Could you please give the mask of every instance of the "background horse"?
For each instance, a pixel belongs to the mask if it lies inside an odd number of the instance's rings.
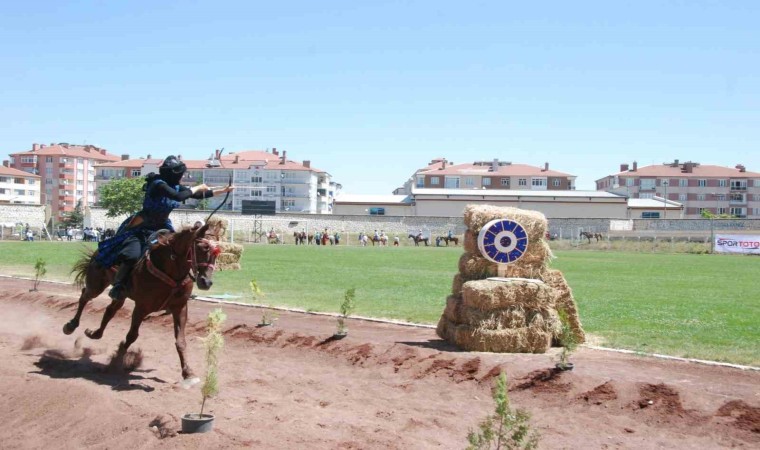
[[[597,243],[600,239],[603,239],[603,235],[600,233],[594,233],[582,231],[581,230],[579,238],[584,238],[588,239],[588,243],[591,243],[591,238],[595,238]]]
[[[413,240],[415,244],[415,246],[419,246],[419,242],[424,242],[425,246],[429,246],[429,238],[423,237],[414,234],[410,234],[409,233],[408,238]]]
[[[459,241],[458,237],[454,237],[442,236],[441,235],[440,240],[445,242],[447,247],[449,244],[449,242],[453,242],[454,245],[458,245]]]
[[[188,380],[194,375],[187,363],[185,355],[185,328],[187,320],[187,303],[193,289],[194,279],[199,289],[207,290],[211,287],[215,260],[221,250],[215,242],[204,237],[210,225],[206,224],[200,228],[186,229],[161,238],[162,243],[147,252],[143,258],[137,262],[129,277],[125,295],[135,301],[129,332],[119,346],[116,361],[122,361],[129,347],[138,337],[140,325],[148,314],[168,309],[173,316],[176,349],[179,355],[183,379]],[[84,308],[88,302],[102,293],[111,283],[116,271],[102,266],[95,260],[97,250],[83,256],[75,265],[72,272],[78,285],[83,286],[74,318],[63,326],[64,334],[72,334],[78,326]],[[108,323],[123,305],[125,298],[112,302],[105,310],[100,326],[97,330],[85,329],[85,335],[92,339],[100,339]]]

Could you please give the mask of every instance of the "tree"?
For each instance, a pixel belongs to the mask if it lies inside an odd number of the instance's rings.
[[[82,199],[78,200],[74,210],[66,214],[63,222],[67,225],[76,228],[81,228],[84,222],[84,215],[82,205]]]
[[[99,205],[107,209],[106,217],[117,217],[125,214],[127,215],[135,213],[141,209],[144,195],[143,188],[146,180],[140,176],[135,178],[125,178],[112,181],[102,186],[99,190]]]

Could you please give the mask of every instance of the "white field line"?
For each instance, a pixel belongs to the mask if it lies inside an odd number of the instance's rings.
[[[741,365],[722,362],[689,358],[685,358],[653,353],[647,353],[629,350],[583,344],[580,346],[594,350],[604,351],[676,361],[743,370],[756,371],[760,371],[760,367]],[[208,303],[221,304],[230,304],[244,307],[265,309],[321,316],[334,317],[338,317],[341,315],[336,313],[310,311],[294,308],[278,307],[260,304],[237,302],[215,299],[207,297],[195,297],[194,300]],[[349,319],[403,326],[430,329],[436,329],[435,325],[413,323],[388,319],[357,316],[350,316]],[[17,277],[4,275],[0,275],[0,278],[10,278],[24,280],[34,281],[34,278]],[[41,280],[42,283],[64,284],[70,285],[73,283],[67,282]]]

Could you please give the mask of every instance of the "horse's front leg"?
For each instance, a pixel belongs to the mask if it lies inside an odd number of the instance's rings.
[[[180,306],[171,307],[171,312],[173,316],[175,341],[176,348],[180,361],[183,379],[187,380],[194,377],[194,374],[187,363],[185,352],[186,351],[185,328],[187,320],[187,315],[188,307],[186,302]]]
[[[105,329],[110,321],[115,315],[118,310],[124,305],[125,298],[120,299],[112,301],[109,305],[104,312],[103,317],[101,321],[100,327],[96,330],[92,330],[88,329],[85,330],[85,335],[92,339],[100,339],[103,334]]]
[[[147,315],[143,308],[138,305],[136,305],[132,315],[130,328],[126,336],[126,339],[120,343],[117,354],[119,361],[122,361],[129,347],[135,342],[139,335],[139,329],[144,319]]]
[[[91,300],[99,295],[105,290],[109,282],[106,270],[99,270],[91,265],[88,270],[85,282],[85,287],[82,288],[80,296],[77,310],[74,317],[63,326],[63,332],[68,335],[72,334],[78,327],[80,322],[81,316],[85,307]]]

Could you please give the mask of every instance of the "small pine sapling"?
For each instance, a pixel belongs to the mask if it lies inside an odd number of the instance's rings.
[[[559,342],[562,346],[562,350],[559,356],[559,363],[557,364],[557,368],[564,370],[572,369],[573,365],[569,360],[570,355],[577,349],[578,341],[576,335],[570,325],[568,316],[566,311],[561,308],[558,312],[561,328],[558,338]]]
[[[485,450],[493,448],[500,449],[536,449],[540,438],[538,433],[531,430],[528,413],[522,410],[513,410],[510,405],[508,395],[506,374],[502,372],[497,380],[493,395],[496,406],[495,413],[486,417],[479,425],[479,432],[471,431],[468,435],[468,450]]]
[[[347,328],[345,325],[345,320],[351,313],[355,307],[355,288],[353,288],[346,290],[342,304],[340,306],[340,315],[337,319],[337,330],[336,335],[341,336],[347,335]]]
[[[34,266],[35,272],[35,277],[33,287],[30,291],[37,291],[39,284],[46,273],[46,263],[44,259],[38,258]]]
[[[217,309],[209,313],[207,320],[207,334],[204,340],[206,367],[204,382],[201,388],[202,402],[200,413],[198,416],[199,419],[203,418],[203,413],[207,399],[218,394],[219,390],[218,381],[218,362],[219,354],[224,344],[224,338],[221,331],[223,323],[226,319],[226,315],[222,309]]]
[[[257,303],[263,301],[266,295],[261,288],[256,279],[251,279],[249,284],[253,301]],[[272,325],[274,319],[276,321],[276,316],[268,310],[264,309],[262,313],[262,317],[259,326],[267,326]]]

